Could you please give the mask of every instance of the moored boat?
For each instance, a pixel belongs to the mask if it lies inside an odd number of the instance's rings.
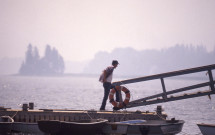
[[[56,134],[60,133],[61,127],[61,122],[57,120],[41,120],[37,122],[38,124],[39,129],[43,132],[45,133],[52,134]]]
[[[11,132],[12,126],[12,125],[14,121],[10,116],[0,116],[0,134],[3,133],[1,134],[6,134]]]
[[[36,134],[40,134],[43,132],[39,129],[38,124],[39,123],[33,123],[19,122],[14,122],[12,125],[11,132],[20,133],[25,133]]]
[[[42,133],[39,128],[37,123],[33,123],[19,122],[14,122],[13,118],[12,118],[9,116],[1,116],[0,119],[0,133],[4,134],[11,133],[30,133],[37,134]]]
[[[215,124],[208,124],[200,123],[202,124],[197,124],[200,130],[203,135],[214,135],[215,133]]]
[[[157,135],[173,135],[181,132],[184,122],[183,120],[131,120],[127,121],[124,121],[120,122],[110,123],[102,129],[105,134],[125,134],[129,135],[130,134],[134,135],[136,134]]]
[[[102,128],[107,124],[108,120],[102,119],[90,119],[88,120],[82,120],[70,122],[61,122],[61,130],[63,134],[69,134],[82,135],[86,135],[86,132],[89,135],[99,134],[102,133]]]
[[[90,120],[86,120],[70,121],[71,122],[64,121],[48,120],[44,120],[38,121],[38,123],[39,129],[45,133],[58,134],[64,134],[62,135],[68,134],[83,135],[87,133],[88,134],[97,134],[102,133],[102,129],[106,124],[109,121],[105,119],[88,119]]]

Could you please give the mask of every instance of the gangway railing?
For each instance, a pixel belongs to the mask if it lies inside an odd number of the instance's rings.
[[[215,64],[211,65],[210,65],[193,68],[182,70],[171,72],[142,77],[125,80],[114,82],[113,85],[118,86],[126,84],[141,82],[146,81],[159,79],[161,82],[161,84],[163,92],[161,93],[150,96],[132,101],[125,107],[127,108],[149,105],[153,104],[162,103],[166,102],[179,100],[197,97],[209,95],[208,96],[212,95],[210,94],[215,94],[215,86],[214,88],[215,80],[214,82],[213,77],[212,70],[214,70],[215,68]],[[170,91],[166,91],[166,89],[164,79],[176,76],[184,75],[193,73],[204,72],[204,71],[208,74],[209,78],[209,81],[202,83],[197,84],[184,87],[177,89],[172,90]],[[175,96],[169,94],[173,94],[186,91],[191,90],[198,88],[207,87],[205,86],[209,86],[210,89],[208,90],[200,91],[192,93],[186,94],[185,92],[184,94]]]

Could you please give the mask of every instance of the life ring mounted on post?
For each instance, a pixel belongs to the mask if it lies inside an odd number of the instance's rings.
[[[111,90],[109,94],[109,98],[110,102],[114,107],[115,108],[117,109],[115,110],[121,109],[125,107],[127,107],[125,106],[129,103],[130,99],[130,91],[125,87],[121,86],[117,86],[112,89]],[[117,91],[123,91],[125,94],[125,98],[123,102],[117,102],[114,100],[114,96],[116,92]]]

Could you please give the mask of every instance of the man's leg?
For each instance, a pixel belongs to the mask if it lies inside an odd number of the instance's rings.
[[[108,97],[110,91],[111,85],[111,83],[105,82],[104,84],[103,82],[104,91],[104,95],[101,107],[100,106],[100,110],[105,110],[105,108]]]
[[[115,89],[116,93],[116,102],[120,102],[119,92],[116,90]],[[114,84],[113,86],[112,84],[110,89],[115,88]]]
[[[120,102],[119,92],[117,90],[116,93],[116,102]]]

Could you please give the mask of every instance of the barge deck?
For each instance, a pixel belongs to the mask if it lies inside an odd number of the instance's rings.
[[[99,118],[106,119],[110,122],[118,122],[122,121],[139,119],[148,120],[155,120],[166,119],[167,115],[166,114],[161,112],[160,109],[162,109],[159,105],[156,112],[147,112],[149,111],[144,112],[138,111],[106,111],[86,110],[67,110],[51,109],[27,110],[21,110],[5,108],[0,108],[0,116],[9,116],[13,118],[15,123],[16,122],[20,122],[35,123],[40,120],[51,120],[70,121],[82,120],[91,119],[97,119]]]

